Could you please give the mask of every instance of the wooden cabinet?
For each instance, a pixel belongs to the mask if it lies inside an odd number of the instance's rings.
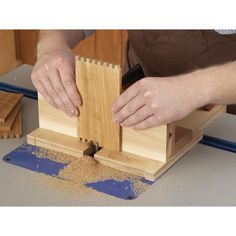
[[[117,64],[123,65],[124,59],[124,50],[127,38],[127,32],[124,30],[97,30],[96,33],[86,39],[74,48],[74,52],[83,56],[97,59],[106,61]],[[23,63],[30,64],[34,64],[36,61],[36,49],[38,38],[38,30],[19,30],[17,32],[19,41],[20,57]]]
[[[0,76],[15,68],[20,64],[20,60],[18,59],[17,42],[16,36],[14,30],[0,30]]]

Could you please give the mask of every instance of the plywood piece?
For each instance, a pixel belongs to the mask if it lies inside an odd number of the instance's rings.
[[[18,104],[17,104],[15,108],[13,110],[8,116],[5,121],[6,122],[0,122],[0,131],[10,131],[14,122],[21,107],[21,103],[20,103]]]
[[[217,105],[210,111],[205,111],[200,109],[196,110],[190,114],[190,115],[183,119],[174,123],[176,124],[174,125],[179,126],[185,128],[194,130],[203,129],[215,119],[222,113],[225,112],[226,107],[223,105]]]
[[[0,138],[20,138],[22,134],[22,114],[21,110],[20,110],[17,115],[15,120],[10,131],[0,131]]]
[[[91,140],[98,143],[102,147],[112,150],[120,150],[120,126],[112,122],[111,104],[119,96],[121,88],[121,70],[119,66],[105,63],[99,61],[77,57],[76,60],[76,82],[82,98],[82,105],[80,108],[80,115],[78,118],[78,138],[82,138],[84,140]]]
[[[123,128],[122,131],[122,151],[138,155],[150,159],[157,160],[161,162],[166,162],[167,158],[167,140],[168,132],[167,125],[161,125],[163,126],[158,126],[145,130],[135,130],[131,128]]]
[[[73,137],[55,132],[48,130],[40,128],[39,128],[27,135],[27,141],[29,144],[49,149],[64,153],[70,155],[77,157],[80,157],[84,155],[88,155],[93,152],[93,148],[86,143],[80,141]]]
[[[5,122],[8,115],[12,112],[14,108],[21,100],[23,96],[22,94],[11,93],[2,91],[0,91],[0,122]]]
[[[77,119],[73,117],[70,117],[63,112],[63,111],[56,109],[49,104],[47,102],[42,96],[42,95],[38,94],[38,98],[39,116],[39,127],[45,129],[49,130],[63,134],[73,137],[77,137]]]
[[[171,166],[185,154],[202,138],[202,134],[200,132],[198,135],[194,136],[192,140],[191,140],[177,153],[172,157],[170,159],[167,163],[165,163],[155,160],[148,159],[141,156],[125,152],[121,152],[111,151],[106,149],[102,149],[98,152],[94,156],[97,161],[102,164],[110,167],[116,169],[132,174],[134,174],[145,178],[148,180],[154,181],[170,168]]]

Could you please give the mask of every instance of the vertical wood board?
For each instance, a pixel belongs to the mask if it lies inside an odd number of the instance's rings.
[[[76,57],[76,82],[82,98],[82,105],[80,109],[80,115],[78,118],[78,137],[85,141],[91,141],[98,142],[99,145],[110,150],[120,150],[120,129],[119,125],[113,123],[112,120],[111,106],[113,101],[120,95],[121,85],[121,70],[119,66],[105,63],[99,61],[88,59],[81,57]]]

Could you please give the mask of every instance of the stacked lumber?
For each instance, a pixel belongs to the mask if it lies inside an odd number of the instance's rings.
[[[21,102],[23,95],[21,94],[12,93],[1,91],[0,91],[0,139],[5,138],[20,138],[20,137],[22,133],[22,121]]]

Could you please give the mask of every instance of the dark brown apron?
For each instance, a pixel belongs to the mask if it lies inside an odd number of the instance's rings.
[[[138,63],[142,66],[145,76],[156,76],[162,77],[176,75],[189,72],[198,69],[208,67],[212,65],[222,64],[227,62],[236,61],[236,34],[230,35],[222,35],[212,30],[128,30],[129,38],[127,45],[125,71],[131,68]]]

